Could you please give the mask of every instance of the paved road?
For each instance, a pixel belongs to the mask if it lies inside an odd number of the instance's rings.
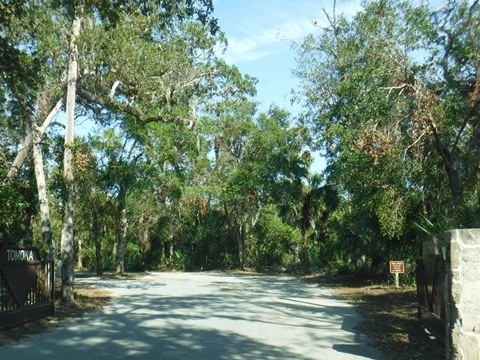
[[[66,360],[121,359],[131,359],[268,360],[313,359],[317,360],[354,359],[381,359],[378,353],[366,344],[366,339],[355,333],[355,326],[360,319],[358,314],[347,304],[334,298],[328,289],[305,283],[294,278],[285,276],[242,276],[219,273],[152,273],[135,280],[102,280],[92,277],[79,278],[75,281],[109,290],[116,295],[114,302],[99,313],[89,315],[73,323],[66,324],[45,333],[28,338],[12,346],[0,347],[0,360],[43,360],[62,359]]]

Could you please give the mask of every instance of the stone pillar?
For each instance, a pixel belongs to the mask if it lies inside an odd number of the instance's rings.
[[[449,231],[446,235],[447,257],[446,292],[446,311],[447,333],[446,349],[448,360],[480,360],[480,229],[463,229]]]

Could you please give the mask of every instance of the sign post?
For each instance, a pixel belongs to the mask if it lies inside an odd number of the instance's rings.
[[[403,275],[405,267],[404,265],[404,261],[390,261],[389,265],[390,271],[390,273],[394,274],[395,278],[395,284],[396,288],[399,288],[399,274],[402,273]]]

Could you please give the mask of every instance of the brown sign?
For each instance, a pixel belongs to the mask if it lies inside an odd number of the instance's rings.
[[[390,261],[390,273],[404,273],[405,270],[404,261]]]

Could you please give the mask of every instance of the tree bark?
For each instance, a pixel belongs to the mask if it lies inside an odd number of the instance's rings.
[[[93,216],[92,231],[93,239],[95,246],[96,271],[97,276],[102,276],[103,272],[102,265],[103,260],[102,259],[102,254],[101,249],[102,251],[101,242],[101,230],[100,232],[101,226],[98,214],[94,211]]]
[[[239,261],[239,265],[241,270],[244,270],[244,233],[243,226],[238,224],[237,223],[234,230],[238,249]]]
[[[121,211],[121,217],[119,226],[119,230],[117,243],[116,250],[116,274],[124,274],[125,269],[124,268],[124,261],[126,241],[126,236],[128,227],[128,223],[126,217],[126,210],[124,207]]]
[[[450,153],[444,157],[444,164],[445,170],[447,174],[449,185],[453,200],[455,206],[460,206],[463,202],[463,191],[460,179],[460,176],[457,163],[456,162],[453,155]]]
[[[40,145],[41,137],[40,129],[34,124],[33,137],[33,152],[35,175],[40,206],[40,213],[42,237],[43,242],[47,250],[47,256],[46,261],[54,261],[54,248],[51,228],[49,204],[46,188],[46,182],[45,178],[43,158]]]
[[[172,238],[169,244],[169,258],[172,259],[174,254],[174,247],[173,238]]]
[[[83,270],[83,254],[82,256],[83,250],[83,242],[81,238],[81,237],[77,239],[76,254],[77,254],[76,267],[77,270]]]
[[[67,189],[67,197],[65,207],[65,213],[62,224],[61,245],[61,254],[62,264],[61,269],[62,301],[67,302],[74,302],[74,253],[73,230],[73,199],[74,195],[73,190],[73,186],[69,185]]]
[[[78,4],[76,10],[72,25],[67,83],[66,112],[66,128],[64,154],[64,164],[63,173],[67,187],[67,197],[62,227],[61,242],[61,252],[62,266],[61,270],[62,288],[62,301],[67,302],[74,302],[74,242],[73,219],[74,185],[73,162],[74,126],[74,122],[76,98],[76,91],[78,67],[78,49],[77,40],[79,36],[81,27],[81,18],[83,11],[82,4]]]

